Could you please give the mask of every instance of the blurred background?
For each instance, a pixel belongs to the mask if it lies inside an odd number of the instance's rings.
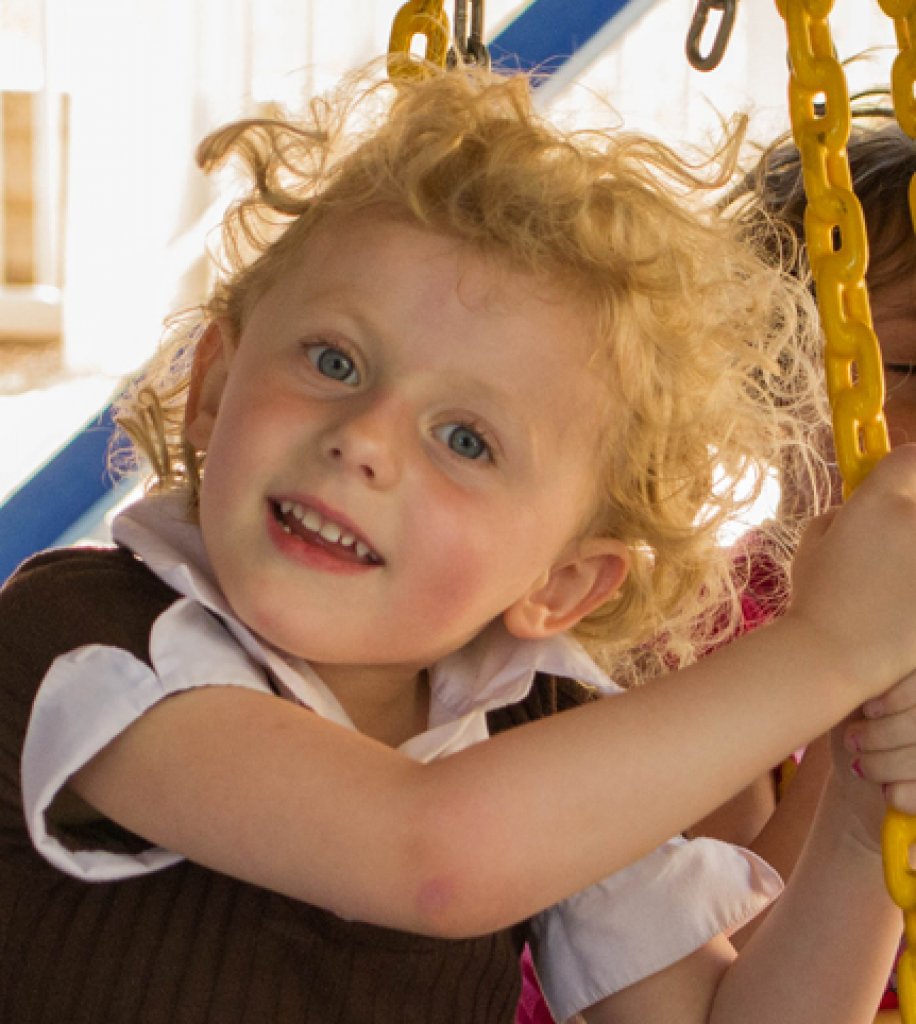
[[[25,548],[80,538],[95,531],[118,494],[110,489],[96,446],[86,461],[71,463],[60,457],[95,431],[104,442],[106,423],[98,418],[124,375],[139,367],[157,345],[165,315],[200,300],[207,283],[204,247],[222,209],[218,180],[207,180],[192,163],[195,143],[220,123],[279,103],[293,108],[333,83],[345,71],[386,51],[391,24],[401,0],[0,0],[0,580],[6,576]],[[723,118],[742,110],[751,114],[751,135],[764,141],[787,127],[785,32],[772,0],[738,1],[734,32],[721,65],[707,75],[690,68],[683,51],[696,0],[530,0],[486,0],[485,40],[511,40],[521,18],[536,29],[561,67],[539,91],[540,102],[570,126],[614,122],[656,133],[675,146],[705,145]],[[830,17],[838,53],[843,60],[868,51],[847,69],[852,90],[886,82],[896,49],[892,24],[873,0],[838,0]],[[97,488],[70,503],[87,471]],[[513,63],[512,51],[493,45],[493,58]],[[582,34],[582,17],[597,31]]]

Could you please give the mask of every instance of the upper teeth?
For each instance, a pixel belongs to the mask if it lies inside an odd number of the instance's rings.
[[[338,543],[346,547],[353,548],[358,556],[363,558],[370,553],[370,548],[364,543],[332,521],[326,519],[314,509],[303,506],[297,502],[286,500],[280,502],[280,508],[283,515],[293,515],[308,531],[316,533],[324,539],[332,543]]]

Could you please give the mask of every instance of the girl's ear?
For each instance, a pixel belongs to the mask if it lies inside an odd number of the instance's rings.
[[[184,419],[184,432],[187,442],[197,450],[202,451],[207,448],[226,381],[234,344],[231,330],[227,321],[218,318],[208,324],[195,349]]]
[[[629,571],[630,560],[627,546],[621,541],[610,538],[589,538],[577,542],[531,589],[504,612],[503,621],[508,631],[520,639],[531,639],[547,637],[570,629],[619,590]]]

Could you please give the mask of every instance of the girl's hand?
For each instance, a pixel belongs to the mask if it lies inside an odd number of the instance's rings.
[[[793,597],[786,617],[804,626],[820,654],[832,660],[837,678],[850,683],[860,702],[876,696],[916,670],[916,486],[916,444],[900,446],[880,462],[844,506],[814,521],[804,537],[793,566]]]
[[[868,701],[857,715],[836,729],[834,752],[836,766],[852,798],[861,809],[871,808],[867,819],[870,829],[874,828],[873,816],[878,816],[878,833],[873,833],[876,842],[880,842],[880,819],[886,806],[892,806],[903,813],[916,814],[916,673],[913,673],[880,697]]]

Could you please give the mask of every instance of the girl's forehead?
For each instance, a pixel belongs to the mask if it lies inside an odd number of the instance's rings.
[[[602,376],[593,358],[596,347],[596,319],[562,274],[546,269],[541,273],[522,267],[499,248],[479,245],[376,211],[361,216],[330,216],[318,224],[286,271],[253,310],[251,321],[311,324],[315,316],[344,331],[353,324],[356,340],[393,341],[406,353],[405,342],[446,348],[456,368],[470,360],[477,371],[511,370],[513,375],[529,376],[542,367],[555,376]]]
[[[875,266],[868,276],[869,292],[873,314],[911,312],[916,313],[916,251],[908,248],[899,250],[891,257],[884,260],[880,267]]]
[[[868,241],[870,253],[870,263],[867,275],[867,282],[872,292],[894,285],[902,279],[912,279],[916,273],[916,240],[904,209],[897,217],[883,216],[878,224],[868,223]]]
[[[536,271],[518,266],[508,254],[497,251],[482,251],[463,245],[458,248],[456,290],[460,299],[467,307],[496,315],[523,314],[529,309],[534,317],[543,313],[544,307],[559,310],[570,319],[570,328],[580,330],[585,323],[584,308],[575,291],[557,272],[546,269]]]
[[[352,254],[361,257],[359,263],[377,263],[380,269],[394,260],[410,261],[411,257],[423,263],[438,259],[452,261],[461,293],[466,301],[495,307],[502,302],[513,305],[524,295],[553,303],[576,302],[577,287],[568,268],[544,261],[537,265],[525,263],[505,242],[481,232],[479,237],[469,238],[456,231],[422,224],[405,212],[385,206],[352,212],[330,212],[321,218],[303,240],[296,264],[319,265],[324,272],[336,272],[347,278],[353,263]],[[343,250],[351,254],[343,261],[335,261],[333,256]]]
[[[432,229],[386,211],[371,210],[355,215],[334,214],[321,219],[278,268],[273,280],[258,294],[251,294],[241,326],[243,330],[267,310],[297,313],[312,305],[326,304],[362,308],[367,319],[382,318],[399,306],[421,308],[432,329],[451,307],[497,321],[528,323],[532,330],[541,327],[545,317],[563,325],[563,347],[568,354],[585,352],[587,362],[598,346],[596,306],[568,274],[554,267],[529,268],[497,245],[482,245]]]

